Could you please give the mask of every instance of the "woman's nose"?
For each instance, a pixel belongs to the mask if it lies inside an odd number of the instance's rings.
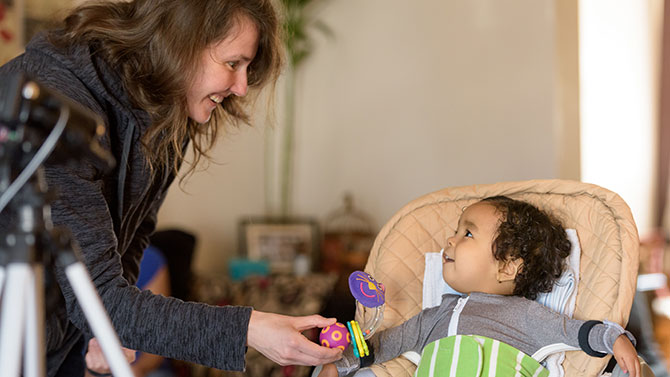
[[[239,97],[242,97],[246,95],[248,90],[247,72],[245,70],[239,72],[236,76],[233,84],[230,89],[231,93]]]

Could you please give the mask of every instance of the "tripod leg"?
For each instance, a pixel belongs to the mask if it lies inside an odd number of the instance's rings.
[[[0,291],[1,293],[4,285],[6,274],[6,267],[4,266],[0,266]]]
[[[0,375],[9,377],[16,376],[20,376],[22,341],[24,326],[25,309],[24,300],[25,288],[31,269],[30,264],[20,263],[9,263],[6,268],[6,276],[5,289],[2,301],[2,316],[0,320]]]
[[[104,355],[110,367],[112,374],[117,377],[134,377],[133,373],[121,349],[121,345],[108,316],[85,267],[81,262],[75,262],[66,267],[65,272],[72,288],[94,334],[98,340]]]
[[[45,321],[44,310],[44,280],[43,276],[44,270],[41,265],[35,264],[32,268],[32,274],[28,275],[25,294],[26,313],[24,367],[24,373],[25,377],[41,377],[46,375],[45,361],[46,359],[45,350],[45,344],[44,325]]]

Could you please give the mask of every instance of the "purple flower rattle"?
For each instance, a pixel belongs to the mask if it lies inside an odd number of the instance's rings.
[[[347,322],[346,325],[339,323],[322,329],[320,336],[320,343],[325,346],[332,348],[338,348],[345,350],[351,342],[352,343],[355,356],[362,357],[368,354],[368,348],[365,340],[370,338],[380,325],[383,319],[383,313],[385,305],[385,288],[383,284],[377,281],[370,275],[362,271],[355,271],[350,275],[348,280],[350,290],[356,301],[357,308],[365,322],[361,325],[354,321]]]

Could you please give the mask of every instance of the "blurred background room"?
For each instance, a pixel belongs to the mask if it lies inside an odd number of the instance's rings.
[[[644,248],[641,272],[667,274],[670,270],[665,245],[668,232],[667,207],[670,140],[670,19],[663,0],[423,0],[277,0],[291,9],[286,19],[293,32],[291,60],[274,92],[273,111],[257,111],[252,126],[229,130],[211,152],[211,161],[180,183],[176,180],[159,214],[158,231],[176,230],[194,236],[190,260],[179,264],[189,269],[188,284],[192,286],[190,297],[216,304],[265,305],[263,309],[290,314],[320,313],[351,317],[353,301],[342,282],[351,270],[362,269],[375,234],[394,213],[414,198],[446,187],[534,179],[572,179],[596,184],[618,193],[631,206]],[[71,0],[0,0],[0,64],[19,54],[26,39],[81,1]],[[667,283],[662,279],[651,283],[646,294],[654,321],[654,335],[665,364],[670,356],[670,312],[663,304]],[[255,370],[251,362],[247,375],[304,376],[303,369],[278,366]],[[256,108],[263,109],[271,93],[260,93]]]

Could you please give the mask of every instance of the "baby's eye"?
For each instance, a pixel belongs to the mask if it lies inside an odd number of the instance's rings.
[[[468,230],[466,230],[465,233],[465,237],[469,237],[471,238],[473,236],[471,232]]]

